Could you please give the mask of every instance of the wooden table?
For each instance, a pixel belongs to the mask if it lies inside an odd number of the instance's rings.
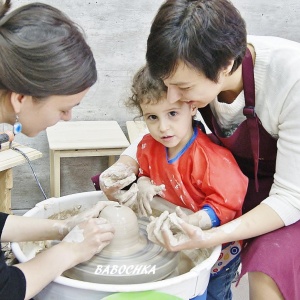
[[[8,147],[9,143],[4,143],[6,144],[2,144],[2,148],[0,151],[0,211],[2,212],[11,213],[11,190],[13,186],[13,173],[12,168],[19,165],[26,163],[27,161],[23,155],[13,150]],[[32,148],[24,146],[19,144],[13,143],[12,147],[16,147],[26,154],[29,160],[34,160],[42,157],[42,153]]]
[[[129,143],[119,124],[115,121],[71,121],[69,122],[59,122],[54,126],[47,128],[47,134],[50,152],[50,191],[51,197],[60,197],[60,159],[64,157],[76,157],[99,156],[109,156],[109,166],[115,162],[115,156],[120,155],[129,145]]]

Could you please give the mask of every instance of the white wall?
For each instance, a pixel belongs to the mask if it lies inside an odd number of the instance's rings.
[[[39,0],[43,2],[58,7],[70,16],[75,21],[82,26],[86,33],[88,42],[94,52],[99,74],[99,81],[90,91],[80,106],[74,109],[73,120],[117,120],[126,134],[125,121],[133,118],[122,105],[129,91],[131,79],[134,73],[144,62],[146,41],[152,19],[163,0],[100,0],[96,1],[88,0]],[[299,16],[300,4],[299,0],[250,0],[233,0],[233,2],[241,12],[246,21],[249,34],[266,35],[274,35],[291,39],[300,42],[300,26]],[[107,167],[107,158],[68,158],[62,160],[62,195],[84,191],[94,190],[89,178]],[[14,181],[12,209],[27,209],[32,207],[39,201],[43,199],[28,165],[24,165],[14,168]],[[43,154],[43,158],[32,162],[34,168],[47,195],[49,195],[49,166],[48,145],[45,131],[36,137],[30,139],[21,135],[16,137],[16,141],[40,150]],[[34,2],[29,0],[12,0],[13,8],[23,4]]]

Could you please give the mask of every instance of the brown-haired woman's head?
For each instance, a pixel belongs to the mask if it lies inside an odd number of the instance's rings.
[[[167,0],[160,8],[152,24],[147,43],[147,49],[146,58],[151,75],[158,78],[166,78],[172,74],[175,70],[179,61],[203,73],[210,80],[217,82],[220,71],[234,61],[231,73],[235,71],[241,63],[246,51],[246,28],[245,23],[238,10],[227,0]]]
[[[53,95],[69,95],[76,94],[85,90],[93,85],[97,79],[97,74],[95,61],[91,49],[87,44],[81,31],[76,24],[71,21],[66,15],[54,7],[40,3],[32,3],[21,7],[7,14],[10,7],[10,1],[7,0],[0,10],[0,93],[12,92],[32,96],[37,99],[47,97]]]

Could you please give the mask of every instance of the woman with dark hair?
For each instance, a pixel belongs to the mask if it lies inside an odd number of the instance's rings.
[[[82,99],[89,89],[97,80],[97,73],[93,55],[82,34],[76,25],[64,14],[51,6],[39,3],[33,3],[19,8],[7,14],[11,1],[7,0],[0,9],[0,123],[6,123],[14,126],[14,135],[21,131],[28,136],[35,136],[41,131],[61,120],[68,121],[71,117],[72,107],[79,105]],[[89,259],[96,253],[102,250],[112,240],[114,230],[107,221],[98,217],[101,210],[111,202],[105,201],[84,212],[65,220],[36,219],[0,213],[0,232],[1,242],[28,241],[36,241],[53,239],[62,240],[62,242],[41,253],[27,262],[10,266],[6,265],[3,251],[0,252],[0,299],[28,299],[32,297],[63,272],[77,264]]]
[[[245,24],[237,9],[228,0],[167,0],[160,8],[153,22],[148,39],[146,59],[152,76],[162,78],[168,89],[167,95],[169,102],[184,101],[198,107],[206,124],[212,133],[212,138],[231,151],[243,172],[249,179],[249,185],[243,208],[243,216],[217,228],[203,231],[198,227],[188,224],[182,220],[179,228],[186,238],[176,240],[177,235],[165,226],[169,223],[158,220],[154,232],[164,231],[165,248],[174,251],[184,249],[210,247],[219,244],[241,239],[245,240],[245,246],[242,252],[242,274],[249,273],[250,299],[300,299],[300,259],[299,235],[300,225],[300,117],[300,44],[286,39],[271,37],[247,36]],[[134,196],[130,191],[119,191],[123,186],[116,182],[113,190],[105,185],[106,177],[105,172],[100,179],[101,187],[111,199],[122,200]],[[136,172],[138,166],[135,160],[135,149],[132,145],[116,164],[128,172]],[[226,295],[215,298],[209,284],[208,289],[208,299],[231,299]]]

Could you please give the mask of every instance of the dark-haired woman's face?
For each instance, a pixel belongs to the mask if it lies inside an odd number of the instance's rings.
[[[19,115],[18,113],[19,119],[23,126],[22,132],[26,135],[31,137],[35,136],[40,132],[62,120],[63,121],[67,121],[71,119],[72,115],[72,110],[75,106],[79,105],[82,99],[89,89],[74,95],[59,95],[51,96],[45,99],[39,101],[33,100],[30,96],[22,105]]]
[[[220,74],[219,80],[217,83],[208,79],[205,75],[181,62],[179,62],[178,66],[173,74],[164,80],[165,85],[168,87],[167,98],[169,102],[173,103],[179,100],[181,101],[188,102],[199,108],[204,107],[216,98],[219,93],[223,91],[225,78],[226,78],[222,71]]]

